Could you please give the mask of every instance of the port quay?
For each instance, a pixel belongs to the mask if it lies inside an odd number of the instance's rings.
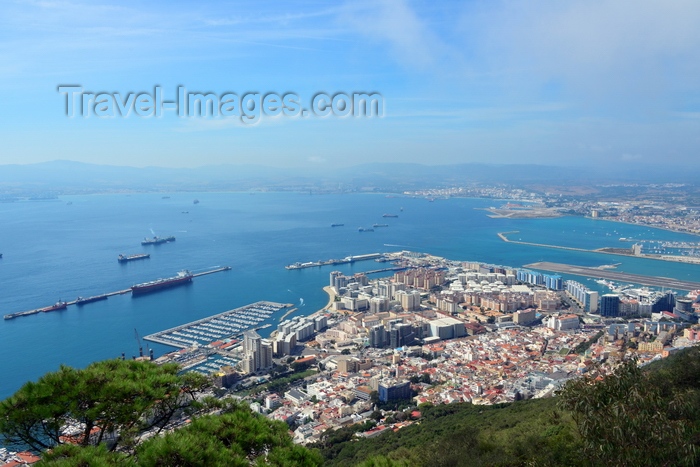
[[[286,309],[292,308],[293,304],[283,304],[266,301],[261,301],[251,304],[188,323],[155,333],[144,337],[145,340],[183,349],[195,346],[205,346],[217,341],[234,337],[248,330],[253,328],[261,322],[268,319],[274,314]],[[254,329],[262,329],[272,326],[268,324]]]
[[[385,256],[380,253],[373,253],[361,255],[351,256],[341,259],[330,259],[326,261],[306,262],[302,263],[298,262],[284,267],[290,270],[324,266],[331,265],[349,264],[354,262],[381,258]]]
[[[65,310],[69,306],[76,305],[80,306],[81,305],[106,299],[111,296],[128,294],[132,292],[132,288],[120,290],[84,298],[79,297],[78,299],[70,301],[60,301],[55,304],[56,305],[3,315],[6,321],[17,317],[28,316],[44,312],[57,311]],[[192,279],[193,278],[216,273],[231,270],[230,266],[224,266],[197,273],[190,274]]]
[[[378,262],[389,262],[394,261],[389,258],[387,254],[375,253],[361,255],[349,256],[343,259],[331,259],[324,261],[306,262],[302,263],[299,262],[285,266],[285,269],[290,270],[295,270],[315,267],[319,267],[333,265],[349,264],[358,261],[374,260]],[[366,271],[362,271],[366,275],[385,272],[400,271],[406,269],[406,267],[389,267]]]

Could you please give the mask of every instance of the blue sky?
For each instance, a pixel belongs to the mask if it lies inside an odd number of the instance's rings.
[[[225,163],[299,167],[320,165],[333,168],[370,162],[412,162],[434,164],[470,162],[624,166],[630,164],[690,165],[697,162],[700,138],[700,1],[684,0],[664,2],[637,0],[412,2],[397,0],[327,2],[51,1],[6,1],[0,10],[0,163],[31,163],[59,159],[118,165],[183,167]],[[380,92],[384,98],[384,116],[379,118],[264,117],[254,126],[229,118],[179,118],[172,112],[158,118],[66,118],[65,97],[57,92],[58,85],[81,85],[86,92],[150,92],[159,84],[168,99],[174,98],[178,84],[192,91],[221,93],[297,93],[304,104],[317,92]]]

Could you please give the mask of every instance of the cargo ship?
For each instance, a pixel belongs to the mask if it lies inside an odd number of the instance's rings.
[[[375,228],[382,227],[389,227],[389,225],[387,224],[373,224],[374,229]]]
[[[41,312],[48,312],[66,309],[68,304],[67,302],[60,300],[51,306],[39,309],[38,311]]]
[[[105,294],[100,294],[102,295],[98,295],[84,298],[82,297],[78,297],[75,302],[76,305],[81,306],[90,303],[98,301],[105,300],[109,297]]]
[[[162,237],[155,236],[152,238],[144,238],[144,240],[140,243],[143,245],[157,245],[159,244],[172,242],[176,240],[174,236]]]
[[[337,227],[344,226],[344,224],[342,223],[334,223],[330,225],[332,226],[330,227]],[[1,258],[1,254],[0,256]]]
[[[126,255],[120,254],[118,257],[118,262],[123,263],[136,260],[150,258],[150,254],[144,254]]]
[[[362,232],[374,232],[374,229],[372,228],[363,228],[361,227],[357,229],[359,230],[357,231]]]
[[[384,213],[382,217],[387,218],[398,218],[399,216],[395,214],[388,214]]]
[[[135,285],[131,287],[132,295],[138,295],[157,291],[163,289],[191,283],[193,275],[190,271],[184,270],[179,272],[176,276],[168,278],[160,279]]]
[[[6,320],[21,316],[26,316],[38,313],[44,312],[48,312],[67,309],[68,303],[64,301],[60,300],[51,306],[27,311],[8,314],[4,315],[4,319]]]

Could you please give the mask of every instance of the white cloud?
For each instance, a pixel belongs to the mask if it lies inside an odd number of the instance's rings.
[[[460,26],[466,42],[477,49],[475,56],[490,70],[508,70],[503,85],[534,92],[550,83],[558,83],[564,93],[580,97],[582,108],[602,105],[614,112],[619,104],[655,111],[674,104],[680,92],[696,90],[700,64],[700,3],[695,0],[681,0],[665,2],[645,0],[575,0],[566,2],[552,1],[529,2],[511,1],[489,2],[465,12]]]
[[[339,14],[340,23],[356,31],[372,42],[388,45],[392,56],[404,67],[414,69],[425,69],[437,63],[447,51],[448,47],[405,0],[372,0],[364,2],[349,2]]]

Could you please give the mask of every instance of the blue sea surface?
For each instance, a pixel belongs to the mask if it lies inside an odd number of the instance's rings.
[[[476,199],[428,199],[365,194],[312,195],[300,193],[164,193],[66,196],[58,200],[0,203],[0,253],[0,314],[34,309],[65,300],[129,288],[133,284],[175,275],[179,270],[201,271],[218,266],[231,266],[233,270],[195,278],[192,284],[134,298],[129,293],[80,307],[0,321],[0,399],[9,396],[24,383],[64,364],[81,367],[97,360],[138,354],[135,330],[142,336],[261,300],[302,305],[297,313],[309,314],[326,305],[328,298],[321,288],[328,284],[330,271],[337,269],[348,274],[386,266],[375,261],[290,271],[283,268],[287,264],[378,252],[405,250],[420,251],[451,258],[519,267],[539,260],[590,266],[617,263],[620,271],[700,281],[700,266],[505,243],[495,233],[518,230],[509,239],[582,248],[630,247],[618,238],[695,241],[698,237],[632,225],[572,217],[552,219],[492,219],[481,208],[501,205],[501,201]],[[155,235],[177,237],[174,243],[142,246],[140,240]],[[151,253],[151,258],[119,265],[117,254]],[[374,223],[390,224],[370,232],[358,233],[358,227],[371,227]],[[150,343],[157,356],[174,349]],[[400,215],[396,218],[383,218],[384,213]],[[331,223],[344,223],[342,227],[331,227]]]

